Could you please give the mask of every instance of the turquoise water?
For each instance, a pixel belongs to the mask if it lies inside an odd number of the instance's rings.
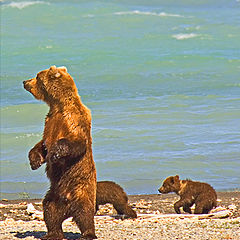
[[[92,131],[94,156],[99,180],[112,180],[122,185],[128,194],[156,193],[161,183],[167,176],[179,174],[181,178],[188,178],[208,182],[218,190],[240,189],[240,22],[240,1],[232,0],[200,0],[166,1],[160,0],[100,1],[12,1],[2,0],[1,5],[1,169],[1,198],[42,197],[50,186],[43,167],[36,171],[31,171],[28,161],[28,152],[41,137],[44,119],[49,107],[35,99],[22,88],[22,81],[34,77],[36,73],[53,65],[66,66],[75,80],[84,103],[92,110],[93,126]]]

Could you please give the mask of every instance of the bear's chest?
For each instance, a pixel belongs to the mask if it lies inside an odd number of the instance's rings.
[[[56,114],[55,116],[47,117],[45,123],[44,133],[43,136],[44,142],[48,150],[48,148],[49,148],[60,139],[66,137],[68,134],[69,133],[67,123],[66,121],[61,114]]]

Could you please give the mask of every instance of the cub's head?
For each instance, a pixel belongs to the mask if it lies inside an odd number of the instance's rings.
[[[78,94],[76,86],[71,76],[67,73],[67,69],[65,67],[61,67],[51,66],[50,68],[42,71],[38,73],[36,77],[25,81],[23,82],[24,86],[24,88],[32,94],[36,99],[45,101],[48,104],[56,102],[63,101],[67,98],[70,98],[75,96]]]
[[[162,186],[157,190],[161,193],[177,192],[176,193],[180,190],[180,180],[178,175],[174,176],[171,176],[165,179]]]

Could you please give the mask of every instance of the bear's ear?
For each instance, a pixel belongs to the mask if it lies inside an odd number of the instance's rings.
[[[55,66],[51,66],[49,70],[49,74],[51,78],[57,78],[61,76],[61,75],[58,71],[57,67],[54,65]]]
[[[170,177],[170,183],[173,184],[174,184],[174,177]]]
[[[59,67],[57,68],[60,69],[67,73],[67,68],[64,66]]]
[[[177,175],[174,177],[174,181],[179,181],[179,175]]]

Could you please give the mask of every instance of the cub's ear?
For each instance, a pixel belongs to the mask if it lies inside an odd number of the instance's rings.
[[[174,181],[179,181],[179,175],[177,175],[174,177]]]
[[[58,67],[58,69],[62,70],[67,73],[67,68],[64,66],[60,66],[62,67]]]
[[[56,66],[54,65],[55,66],[51,66],[49,70],[49,76],[52,78],[57,78],[61,76],[61,75],[58,70]]]
[[[174,178],[176,177],[170,177],[170,183],[173,184],[174,184]]]

